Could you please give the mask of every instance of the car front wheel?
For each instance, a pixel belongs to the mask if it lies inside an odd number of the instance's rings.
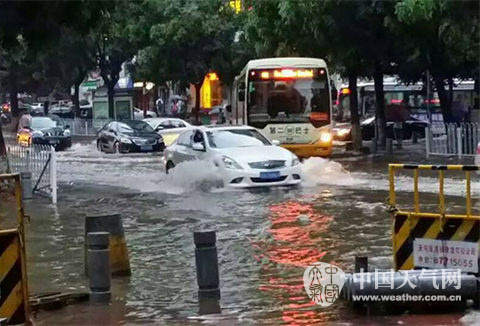
[[[175,167],[174,163],[172,161],[168,161],[166,165],[166,174],[169,174],[169,171]]]
[[[103,152],[103,150],[102,145],[100,141],[97,141],[97,150],[101,152]]]

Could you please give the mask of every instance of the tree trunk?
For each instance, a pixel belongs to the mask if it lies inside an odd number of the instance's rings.
[[[357,82],[357,76],[354,74],[349,74],[348,80],[349,82],[349,88],[350,92],[349,97],[349,101],[351,117],[351,133],[353,148],[356,150],[360,150],[362,147],[362,135],[360,126],[360,122],[358,108]]]
[[[376,134],[377,144],[381,147],[386,147],[386,131],[385,108],[384,98],[383,81],[383,72],[379,63],[375,63],[374,80],[375,95],[376,105],[376,115],[375,119],[376,129],[377,133]]]
[[[0,155],[1,157],[6,156],[7,153],[2,131],[2,127],[0,123]]]
[[[18,117],[20,113],[18,105],[18,96],[17,79],[14,73],[10,73],[9,80],[9,90],[10,100],[11,112],[13,117]]]
[[[450,77],[448,79],[448,84],[449,88],[448,93],[448,103],[449,107],[452,107],[453,99],[453,83],[454,85],[453,79],[454,78]]]
[[[441,110],[442,112],[444,122],[447,123],[452,122],[451,106],[449,102],[449,97],[445,88],[444,80],[443,76],[435,74],[434,73],[433,77],[438,96],[439,96]]]
[[[474,82],[474,101],[473,106],[474,104],[474,110],[479,110],[480,108],[480,73],[477,72],[475,75]]]
[[[3,136],[1,124],[0,125],[0,174],[7,173],[11,172],[10,171],[8,161],[7,153],[5,144]]]
[[[80,83],[75,83],[74,86],[74,93],[72,99],[72,100],[74,107],[75,116],[79,116],[80,114],[79,94],[79,91]]]
[[[114,119],[115,119],[114,100],[114,94],[115,90],[114,89],[115,83],[107,83],[107,88],[108,102],[108,106],[109,118]]]
[[[194,84],[195,90],[195,105],[194,109],[195,117],[195,124],[198,125],[200,124],[199,118],[200,108],[200,101],[202,82],[198,83],[196,83]]]

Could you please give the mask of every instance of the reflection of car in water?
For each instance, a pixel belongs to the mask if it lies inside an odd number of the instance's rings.
[[[148,118],[143,120],[149,124],[154,130],[158,134],[162,136],[165,144],[167,146],[171,145],[175,140],[178,136],[178,135],[191,126],[189,123],[181,119],[175,118]]]
[[[150,125],[143,121],[133,120],[126,120],[124,121],[113,121],[107,124],[98,132],[97,141],[97,147],[99,151],[104,152],[117,153],[140,152],[157,152],[162,151],[165,147],[162,137],[154,132],[153,128]]]
[[[40,144],[51,145],[55,147],[55,149],[64,149],[72,146],[71,138],[70,127],[62,123],[61,119],[55,116],[49,116],[45,117],[39,116],[35,116],[31,118],[30,126],[24,126],[17,131],[17,141],[20,145],[29,146],[32,144]]]
[[[241,127],[196,127],[183,132],[171,146],[166,149],[164,155],[167,173],[178,164],[186,161],[199,160],[211,163],[212,169],[216,169],[223,180],[225,186],[236,187],[251,187],[268,186],[295,185],[301,183],[301,168],[297,156],[285,149],[274,145],[254,128],[243,126]]]

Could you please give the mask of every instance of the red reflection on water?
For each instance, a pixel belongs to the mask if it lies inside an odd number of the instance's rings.
[[[326,317],[325,312],[314,307],[315,303],[309,300],[303,286],[303,269],[312,263],[321,261],[327,252],[322,249],[322,244],[333,217],[324,215],[314,209],[313,204],[291,201],[271,206],[269,217],[271,221],[271,227],[266,231],[272,234],[273,242],[251,244],[261,253],[255,259],[265,262],[262,270],[269,276],[268,283],[260,286],[260,290],[268,293],[283,305],[282,321],[290,325],[302,325],[325,321]]]
[[[266,254],[269,259],[277,263],[305,267],[312,263],[319,261],[327,253],[317,246],[321,239],[321,234],[327,231],[332,218],[315,211],[312,205],[308,203],[302,203],[290,201],[277,205],[270,206],[270,217],[272,224],[268,232],[271,233],[275,241],[268,249]]]

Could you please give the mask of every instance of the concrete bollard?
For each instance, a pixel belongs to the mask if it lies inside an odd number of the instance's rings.
[[[107,232],[110,234],[109,238],[110,260],[110,269],[112,276],[127,276],[131,275],[128,251],[126,242],[124,232],[121,216],[120,214],[113,214],[109,215],[87,216],[85,222],[85,235],[91,232]],[[88,256],[85,254],[85,266],[88,266]],[[86,272],[88,276],[88,271],[86,268]]]
[[[32,199],[33,195],[32,182],[32,173],[30,172],[21,172],[20,175],[21,182],[22,188],[22,195],[23,199]]]
[[[109,302],[111,297],[110,288],[109,238],[109,234],[106,232],[91,232],[87,234],[88,250],[87,254],[88,256],[88,270],[90,290],[90,302],[99,303]]]
[[[194,232],[195,254],[196,268],[198,289],[199,307],[199,314],[206,314],[219,313],[221,310],[219,303],[220,298],[219,279],[218,260],[216,244],[216,236],[215,231],[209,231],[205,232]]]

